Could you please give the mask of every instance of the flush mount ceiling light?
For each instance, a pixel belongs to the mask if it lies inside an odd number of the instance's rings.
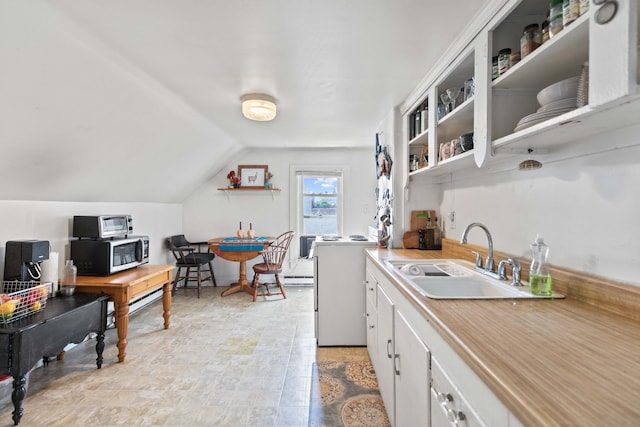
[[[260,121],[269,121],[274,119],[277,113],[276,104],[276,100],[271,96],[264,94],[246,94],[241,97],[242,105],[242,112],[245,117],[251,120]]]

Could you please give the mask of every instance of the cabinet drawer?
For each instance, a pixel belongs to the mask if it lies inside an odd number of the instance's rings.
[[[485,425],[452,382],[434,357],[431,358],[431,390],[432,412],[432,427],[458,426],[473,427],[484,427]]]
[[[147,279],[134,284],[131,288],[131,297],[134,297],[140,294],[157,288],[170,281],[169,273],[161,273],[163,274],[158,274]]]

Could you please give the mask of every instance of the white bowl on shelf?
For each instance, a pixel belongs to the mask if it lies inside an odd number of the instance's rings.
[[[579,76],[576,76],[557,82],[541,90],[537,95],[537,99],[540,105],[543,106],[548,104],[554,102],[568,98],[577,96],[577,92],[579,80]]]

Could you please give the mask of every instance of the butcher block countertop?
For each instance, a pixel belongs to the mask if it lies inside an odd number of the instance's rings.
[[[453,349],[485,383],[512,413],[526,426],[640,426],[640,320],[632,315],[622,315],[599,307],[597,301],[584,299],[568,288],[553,289],[567,295],[566,299],[540,300],[439,300],[426,298],[402,281],[401,276],[387,271],[383,260],[407,258],[451,258],[451,252],[442,251],[396,250],[368,249],[368,255],[386,274],[391,281],[426,317]],[[625,306],[619,312],[639,313],[640,305],[630,306],[629,300],[635,304],[640,296],[640,289],[621,286]],[[614,287],[613,294],[617,293],[620,287]],[[465,252],[476,248],[469,245]]]

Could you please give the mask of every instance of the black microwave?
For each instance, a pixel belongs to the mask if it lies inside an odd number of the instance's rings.
[[[149,236],[130,236],[126,238],[103,240],[83,239],[71,241],[71,258],[76,266],[78,275],[104,276],[113,274],[145,264],[149,262]]]

